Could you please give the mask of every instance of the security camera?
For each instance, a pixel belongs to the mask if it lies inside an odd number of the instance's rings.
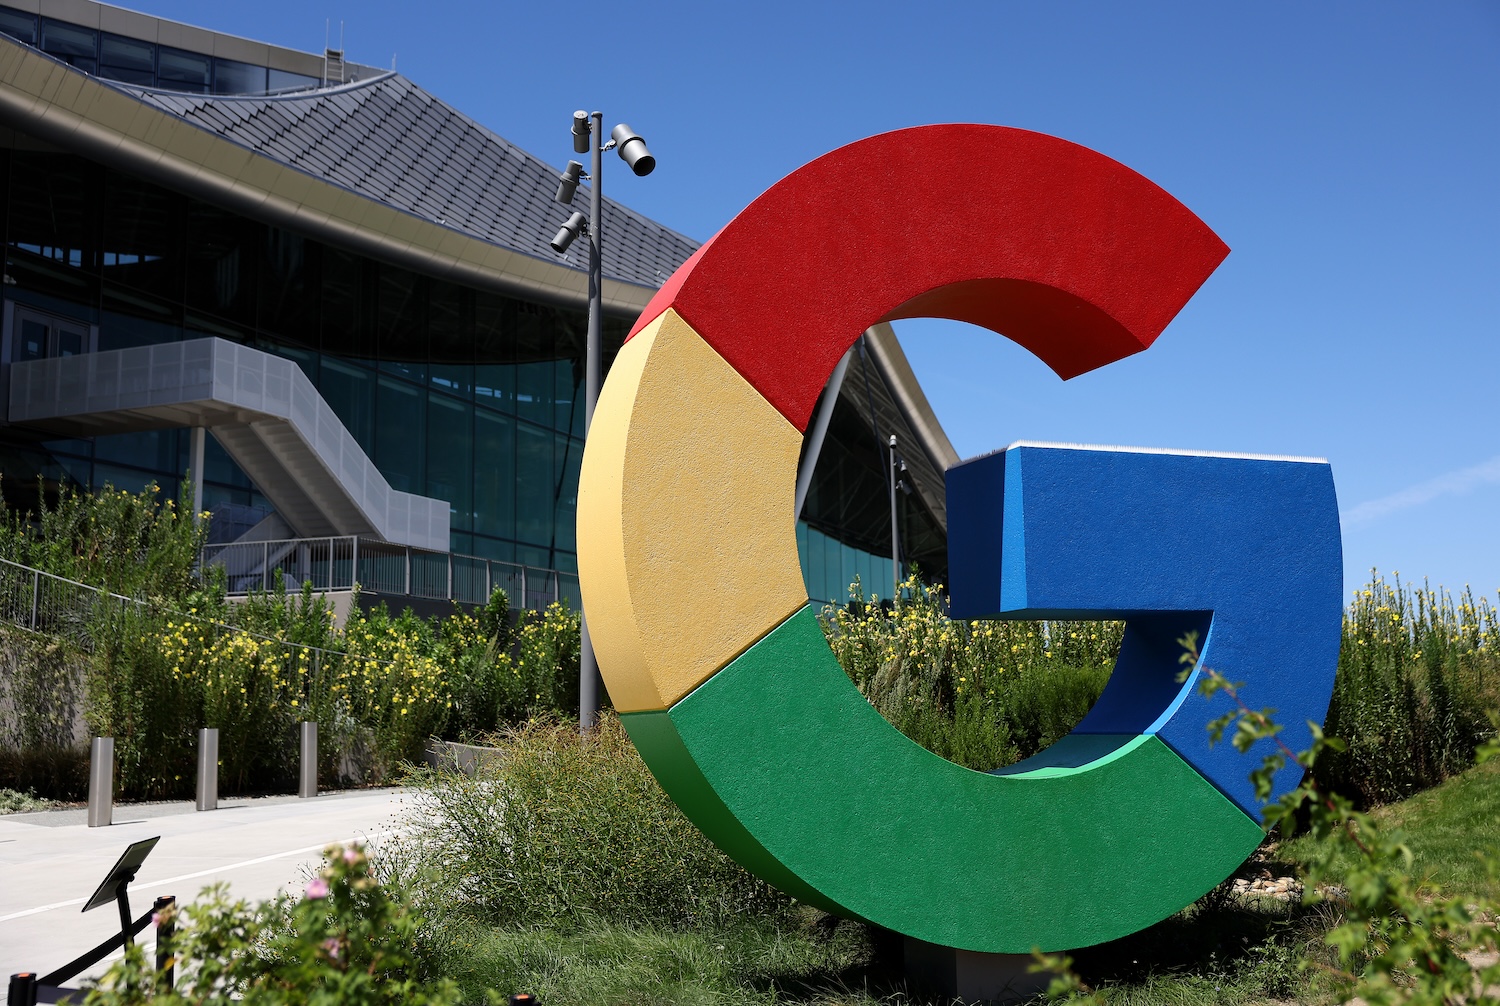
[[[574,112],[572,128],[574,147],[576,153],[587,153],[590,149],[590,136],[591,128],[588,114],[582,109]]]
[[[570,205],[575,195],[583,170],[583,166],[579,161],[570,160],[566,168],[561,172],[556,197],[556,201],[564,205]]]
[[[622,123],[614,127],[611,136],[617,147],[618,154],[630,167],[637,176],[649,175],[655,167],[655,158],[648,150],[643,139],[631,129],[629,125]]]
[[[561,227],[550,243],[554,251],[560,254],[565,252],[577,237],[587,229],[587,221],[585,215],[579,211],[575,211]]]

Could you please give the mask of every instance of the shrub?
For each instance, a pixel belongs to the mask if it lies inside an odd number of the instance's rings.
[[[581,736],[576,723],[552,719],[530,722],[497,739],[505,754],[472,778],[444,771],[415,773],[415,827],[393,849],[396,874],[433,893],[429,916],[450,912],[488,924],[538,926],[588,922],[711,928],[749,917],[776,917],[790,909],[790,900],[734,863],[704,837],[657,784],[614,715],[605,714],[591,733]]]
[[[209,898],[182,910],[180,926],[168,944],[179,969],[175,987],[169,990],[146,960],[139,944],[132,945],[85,996],[86,1006],[135,1006],[139,1004],[202,1004],[238,1001],[250,1006],[337,1003],[346,1006],[421,1006],[457,1003],[457,988],[449,981],[425,981],[416,956],[416,937],[421,920],[373,881],[365,852],[358,846],[327,848],[325,868],[307,885],[305,896],[295,902],[283,897],[253,908],[242,901],[229,903],[222,887],[211,890]]]

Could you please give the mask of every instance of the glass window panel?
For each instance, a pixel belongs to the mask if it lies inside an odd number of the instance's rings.
[[[259,327],[279,339],[293,341],[310,348],[318,346],[318,275],[320,271],[321,247],[317,242],[307,240],[300,235],[275,227],[267,227],[263,233],[259,282],[260,301],[258,316]]]
[[[317,383],[322,396],[368,456],[374,454],[375,375],[370,370],[324,355],[322,359]]]
[[[424,495],[450,502],[450,528],[467,530],[473,527],[472,497],[475,474],[473,433],[474,421],[472,405],[435,393],[429,393],[427,429],[427,474]]]
[[[133,469],[104,464],[94,464],[92,489],[102,490],[107,486],[117,490],[139,493],[154,485],[159,491],[168,488],[164,483],[170,483],[171,495],[175,496],[176,480],[164,479],[152,474]]]
[[[424,428],[425,414],[424,391],[395,379],[383,376],[379,378],[375,416],[376,436],[375,462],[393,488],[410,493],[421,494],[423,482]]]
[[[515,368],[516,391],[515,398],[517,416],[551,428],[553,421],[553,399],[556,380],[554,372],[558,362],[549,360],[520,363]]]
[[[553,496],[555,489],[553,478],[554,463],[552,431],[526,423],[517,423],[516,454],[516,536],[519,541],[550,546],[553,539]]]
[[[208,93],[211,84],[212,61],[209,56],[161,46],[158,55],[158,83],[162,88],[199,93]]]
[[[105,33],[100,38],[99,74],[106,78],[148,86],[155,86],[155,44],[136,39]]]
[[[802,575],[806,584],[809,570],[808,557],[808,529],[805,523],[798,520],[796,524],[796,542]]]
[[[550,428],[554,424],[553,402],[556,379],[554,373],[557,355],[554,326],[547,324],[546,309],[533,305],[512,301],[513,309],[508,312],[507,321],[516,361],[515,398],[517,416]]]
[[[433,279],[429,286],[428,304],[429,380],[432,385],[454,395],[466,397],[472,395],[474,345],[472,311],[473,303],[471,292],[459,285]]]
[[[79,355],[85,351],[86,337],[87,333],[83,330],[69,326],[58,325],[56,331],[56,356],[63,357]]]
[[[261,66],[219,58],[214,58],[214,82],[213,91],[217,94],[261,94],[267,90],[267,69]]]
[[[555,460],[554,477],[558,480],[555,495],[554,518],[555,524],[554,547],[571,551],[576,550],[576,515],[582,441],[573,439],[564,433],[556,433],[554,442]]]
[[[64,275],[69,272],[93,274],[96,260],[97,202],[101,168],[73,156],[26,151],[13,151],[11,157],[8,241],[11,252],[6,270],[14,275],[19,270],[37,278],[34,282],[21,281],[26,289],[89,301],[84,284],[92,285],[92,279],[71,281]]]
[[[154,71],[114,67],[102,64],[98,68],[97,75],[103,78],[146,87],[154,87],[156,82]]]
[[[574,431],[581,435],[583,430],[583,381],[586,359],[587,316],[567,310],[551,310],[548,319],[555,333],[557,361],[555,371],[554,406],[554,424],[557,429]]]
[[[20,362],[43,359],[47,356],[50,331],[50,326],[45,322],[33,319],[26,319],[21,322],[21,333],[15,359]]]
[[[475,366],[475,397],[496,408],[514,412],[515,385],[514,348],[508,331],[509,298],[486,292],[475,292],[474,297],[474,320],[472,332]]]
[[[496,560],[500,563],[513,564],[515,555],[515,546],[513,542],[505,541],[474,534],[471,540],[472,555],[488,559]],[[504,586],[503,576],[512,570],[498,565],[491,569],[491,577],[497,586]]]
[[[425,380],[425,365],[427,361],[427,335],[425,322],[426,300],[426,279],[410,271],[382,263],[379,267],[377,326],[380,368],[419,381]]]
[[[47,53],[81,68],[92,72],[98,49],[98,34],[92,29],[43,17],[41,24],[41,49]]]
[[[318,86],[321,82],[319,78],[295,73],[288,71],[270,68],[268,74],[268,89],[272,91],[297,90],[310,88]]]
[[[372,265],[357,255],[328,246],[321,246],[320,253],[322,269],[320,326],[324,351],[349,358],[374,360],[375,346],[366,323],[373,315],[366,292],[375,288],[368,274]]]
[[[95,439],[95,459],[160,472],[172,472],[176,465],[178,450],[176,429],[166,429],[100,436]]]
[[[549,548],[521,545],[515,546],[516,562],[537,569],[551,569],[551,553]],[[544,601],[548,600],[554,587],[551,578],[534,579],[528,577],[528,600],[535,601],[539,598]]]
[[[565,357],[557,360],[554,371],[554,423],[558,430],[580,436],[584,434],[585,395],[583,385],[585,370],[585,359]]]
[[[257,252],[266,227],[230,211],[196,200],[188,200],[186,207],[186,301],[189,306],[247,326],[255,325]]]
[[[179,304],[126,289],[106,286],[103,293],[103,304],[97,349],[103,351],[168,342],[179,341],[182,337],[182,322]]]
[[[512,540],[516,535],[515,494],[516,486],[515,468],[516,456],[515,422],[511,417],[479,406],[475,411],[475,427],[473,477],[474,531]]]
[[[37,16],[7,8],[0,8],[0,31],[28,45],[35,45],[37,37]]]
[[[65,476],[78,486],[87,487],[92,486],[92,463],[85,459],[62,456],[56,459]]]
[[[105,189],[101,259],[103,276],[109,281],[175,300],[183,296],[183,261],[182,200],[170,191],[117,171],[109,170],[105,172]]]
[[[219,337],[234,342],[266,348],[259,344],[253,327],[190,310],[184,314],[184,338]]]

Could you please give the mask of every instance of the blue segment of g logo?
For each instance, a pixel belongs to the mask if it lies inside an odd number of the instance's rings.
[[[1206,724],[1230,708],[1224,698],[1208,700],[1196,688],[1203,667],[1245,684],[1240,695],[1253,708],[1273,708],[1287,744],[1296,752],[1311,743],[1308,722],[1322,723],[1331,696],[1341,637],[1342,565],[1340,527],[1331,470],[1322,460],[1170,452],[1021,443],[951,468],[947,474],[951,607],[954,618],[1078,618],[1126,620],[1126,631],[1118,661],[1101,699],[1068,739],[1007,773],[1058,764],[1080,766],[1136,736],[1153,734],[1257,821],[1260,807],[1247,776],[1253,765],[1226,742],[1211,746]],[[1201,661],[1180,684],[1182,635],[1197,631]],[[1277,775],[1272,799],[1297,785],[1302,769],[1291,763]]]

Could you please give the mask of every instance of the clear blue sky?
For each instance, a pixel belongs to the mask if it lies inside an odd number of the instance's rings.
[[[1495,595],[1500,579],[1500,7],[1490,0],[1432,3],[1207,4],[1021,3],[521,3],[262,0],[254,4],[134,0],[136,9],[310,51],[322,48],[325,18],[343,20],[349,59],[390,66],[525,149],[559,166],[572,155],[567,128],[574,108],[602,108],[609,125],[625,119],[647,138],[660,164],[654,175],[636,180],[612,160],[605,191],[686,235],[704,240],[776,179],[826,150],[869,134],[926,122],[980,121],[1044,131],[1090,146],[1147,175],[1200,215],[1232,247],[1231,255],[1150,351],[1065,384],[1022,349],[988,332],[946,322],[904,322],[897,331],[959,454],[972,456],[1020,438],[1321,456],[1331,460],[1345,522],[1346,590],[1358,586],[1371,568]]]

